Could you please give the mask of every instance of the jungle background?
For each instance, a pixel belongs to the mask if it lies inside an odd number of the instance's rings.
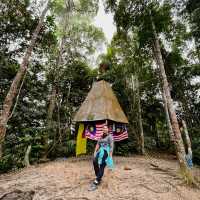
[[[115,144],[115,155],[125,156],[142,153],[140,146],[140,137],[141,127],[144,134],[144,145],[145,151],[157,153],[162,152],[175,154],[173,142],[171,141],[162,98],[162,92],[161,79],[151,45],[152,37],[152,31],[150,27],[149,17],[146,13],[151,11],[157,31],[160,35],[159,40],[166,73],[177,117],[180,123],[184,118],[191,139],[194,163],[200,166],[200,58],[200,2],[196,0],[172,1],[174,0],[151,1],[145,10],[132,9],[136,4],[140,5],[147,2],[141,0],[131,1],[121,0],[117,6],[115,1],[109,0],[104,1],[105,11],[114,13],[114,20],[118,30],[113,36],[112,41],[108,44],[106,53],[99,55],[95,62],[93,61],[97,49],[106,41],[103,31],[95,26],[92,22],[98,11],[98,1],[94,0],[67,1],[61,0],[53,0],[50,5],[34,47],[27,69],[21,82],[19,91],[15,98],[6,128],[5,139],[2,143],[2,153],[0,163],[0,172],[6,172],[26,166],[25,158],[28,151],[30,165],[60,158],[67,159],[75,155],[77,125],[73,124],[73,117],[88,93],[94,81],[104,79],[110,83],[129,121],[128,127],[129,139]],[[3,103],[12,82],[19,68],[34,31],[39,21],[41,11],[44,7],[45,1],[17,0],[0,0],[0,110],[3,110]],[[95,143],[88,140],[87,150],[88,154],[92,154]],[[105,73],[100,73],[98,69],[103,66],[107,69]]]

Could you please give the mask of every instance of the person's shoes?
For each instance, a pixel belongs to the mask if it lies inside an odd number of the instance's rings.
[[[93,183],[93,184],[97,185],[101,184],[95,179]]]
[[[93,191],[97,189],[97,185],[93,183],[92,182],[90,189],[89,187],[88,191]]]

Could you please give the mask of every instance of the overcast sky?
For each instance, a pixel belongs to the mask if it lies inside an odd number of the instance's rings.
[[[116,28],[113,21],[113,15],[110,13],[105,13],[103,4],[102,0],[100,0],[99,7],[99,9],[97,15],[94,20],[93,24],[98,27],[100,27],[103,31],[107,41],[107,43],[110,43],[112,39],[113,34],[116,32]],[[97,59],[100,54],[105,53],[106,53],[106,48],[107,46],[108,45],[104,44],[101,49],[97,50],[92,63],[95,65],[97,64]]]
[[[111,41],[113,34],[116,30],[116,28],[113,22],[113,15],[110,13],[105,13],[104,8],[102,1],[102,0],[100,1],[99,10],[97,16],[96,15],[94,23],[97,27],[101,27],[103,30],[106,37],[109,43]]]
[[[113,21],[113,15],[110,13],[105,13],[103,4],[102,0],[100,0],[99,7],[99,9],[97,15],[94,20],[94,25],[98,27],[102,28],[102,29],[104,33],[108,43],[110,43],[111,40],[113,35],[116,30],[116,28]],[[106,52],[106,47],[104,44],[104,46],[101,53]]]

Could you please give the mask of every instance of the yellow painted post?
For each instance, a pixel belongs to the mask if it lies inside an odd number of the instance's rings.
[[[76,147],[76,156],[80,155],[81,154],[86,154],[86,149],[87,139],[88,138],[84,137],[83,133],[84,135],[84,124],[82,123],[80,123],[79,126],[77,138]]]

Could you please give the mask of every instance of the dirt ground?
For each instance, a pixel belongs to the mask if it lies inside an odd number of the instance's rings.
[[[16,200],[20,199],[31,200],[70,200],[77,199],[94,200],[98,199],[105,200],[110,200],[114,199],[121,200],[183,200],[200,200],[200,190],[186,186],[180,178],[178,174],[178,166],[176,160],[167,158],[150,158],[139,156],[134,156],[132,157],[115,157],[115,169],[111,172],[107,170],[102,183],[96,191],[88,191],[91,182],[94,178],[94,174],[91,161],[91,158],[79,159],[73,158],[51,162],[30,167],[16,172],[0,175],[0,200]],[[200,176],[200,169],[195,168],[194,170],[195,176]]]

